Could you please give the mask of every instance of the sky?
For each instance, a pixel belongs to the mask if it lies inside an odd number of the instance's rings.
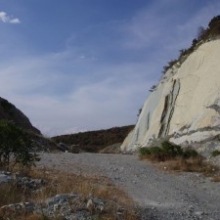
[[[143,105],[149,94],[149,89],[158,82],[162,74],[162,69],[169,61],[178,57],[180,49],[189,47],[192,41],[197,35],[199,26],[206,27],[212,17],[220,14],[220,0],[214,0],[0,0],[0,96],[12,103],[26,115],[34,126],[41,130],[44,135],[49,136],[74,133],[82,131],[95,130],[127,125],[136,124],[138,111]]]

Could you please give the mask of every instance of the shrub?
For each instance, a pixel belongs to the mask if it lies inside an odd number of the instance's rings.
[[[153,85],[150,89],[149,91],[152,92],[158,87],[155,85]]]
[[[217,24],[219,24],[220,20],[220,15],[216,16],[214,16],[211,20],[208,25],[209,29],[211,29]]]
[[[150,159],[156,161],[164,161],[179,157],[186,159],[196,157],[198,156],[198,154],[195,150],[188,148],[184,150],[181,147],[181,146],[173,144],[168,141],[164,141],[161,145],[161,147],[156,146],[150,147],[144,147],[139,149],[139,157],[142,159]]]
[[[148,159],[146,158],[153,160],[165,160],[163,159],[164,155],[163,151],[160,147],[154,146],[152,147],[141,147],[139,150],[139,158],[142,159]]]
[[[198,152],[195,150],[190,148],[186,148],[183,153],[183,158],[187,159],[190,158],[194,158],[199,156]]]
[[[7,168],[9,167],[10,161],[13,157],[14,163],[19,163],[25,166],[29,166],[33,165],[35,160],[39,159],[36,154],[32,154],[29,150],[32,144],[32,142],[27,132],[16,126],[13,122],[5,120],[0,120],[0,166],[3,166]]]
[[[215,157],[219,155],[220,155],[220,151],[218,150],[214,150],[211,155],[213,156],[211,157]]]
[[[174,157],[181,156],[183,154],[183,150],[182,150],[181,146],[173,144],[167,141],[166,141],[162,143],[162,148],[164,153],[168,156],[172,158]]]
[[[163,161],[167,159],[167,155],[162,148],[158,147],[151,147],[150,149],[150,153],[151,159],[158,161]]]
[[[146,155],[150,154],[150,152],[149,148],[145,147],[140,147],[139,150],[139,155]]]

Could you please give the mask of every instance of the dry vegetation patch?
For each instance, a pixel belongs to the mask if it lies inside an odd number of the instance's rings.
[[[45,185],[39,190],[33,190],[19,187],[16,183],[10,183],[0,184],[1,189],[0,194],[0,220],[16,219],[27,220],[25,219],[34,220],[66,219],[58,215],[54,217],[49,217],[44,213],[41,214],[33,212],[29,213],[22,212],[16,212],[6,213],[1,207],[5,205],[12,204],[20,202],[41,203],[47,199],[62,194],[75,194],[79,195],[76,199],[69,202],[72,212],[81,210],[85,210],[86,206],[90,198],[97,198],[101,201],[104,201],[104,209],[98,212],[97,210],[91,208],[91,216],[96,215],[96,219],[111,220],[121,219],[128,220],[138,220],[139,218],[133,202],[125,192],[117,187],[108,179],[104,177],[88,177],[51,170],[43,169],[33,169],[28,171],[24,171],[25,175],[32,178],[43,179],[45,180]],[[120,218],[117,218],[119,214]]]
[[[143,160],[144,159],[146,159],[154,163],[156,163],[159,168],[166,171],[173,172],[198,172],[203,174],[207,177],[211,177],[213,181],[220,181],[220,171],[218,167],[213,165],[205,160],[205,158],[200,155],[194,150],[190,148],[183,149],[179,146],[166,141],[161,144],[161,146],[155,146],[147,148],[140,148],[139,153],[139,158]]]
[[[206,176],[214,177],[215,176],[219,174],[219,168],[207,162],[202,158],[201,157],[198,157],[194,158],[190,158],[186,159],[180,158],[176,158],[172,160],[164,161],[166,162],[161,162],[159,163],[159,167],[163,169],[168,171],[185,172],[197,172],[202,173]]]

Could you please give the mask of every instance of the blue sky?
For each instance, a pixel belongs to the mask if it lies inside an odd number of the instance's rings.
[[[164,65],[169,61],[177,57],[180,49],[190,46],[192,39],[196,37],[199,26],[206,26],[213,16],[220,14],[220,0],[61,0],[0,0],[0,96],[7,99],[14,104],[28,116],[34,126],[38,127],[47,136],[81,131],[101,129],[136,123],[138,110],[142,107],[151,86],[157,83]]]

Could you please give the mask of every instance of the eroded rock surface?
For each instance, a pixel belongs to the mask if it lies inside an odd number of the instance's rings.
[[[220,40],[215,40],[213,41],[207,42],[198,47],[194,52],[190,54],[186,60],[182,63],[178,62],[165,73],[150,95],[145,103],[138,121],[134,129],[125,140],[121,147],[122,151],[133,151],[140,146],[146,146],[150,144],[152,140],[164,137],[169,137],[171,141],[177,144],[189,144],[204,141],[214,137],[220,134],[220,64],[219,60],[220,48]],[[219,143],[214,149],[220,149]],[[203,151],[205,149],[201,149],[197,146],[199,151]]]

